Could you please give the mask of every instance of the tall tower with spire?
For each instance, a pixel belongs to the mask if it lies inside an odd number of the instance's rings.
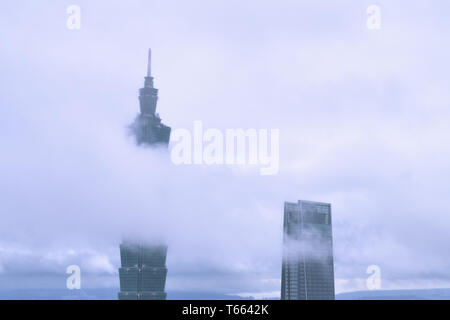
[[[162,124],[161,119],[156,111],[156,107],[158,98],[158,89],[154,88],[153,79],[154,79],[151,74],[151,49],[149,49],[148,60],[147,75],[144,79],[144,87],[139,90],[140,113],[138,114],[132,127],[138,144],[143,144],[151,146],[158,146],[163,145],[167,146],[169,141],[171,128]]]
[[[151,244],[131,238],[120,244],[121,266],[119,269],[120,285],[120,291],[117,297],[121,300],[166,300],[165,286],[167,271],[166,263],[167,247],[163,244]],[[137,145],[156,146],[167,146],[169,141],[171,128],[162,124],[159,115],[155,113],[158,96],[158,89],[154,88],[153,81],[151,74],[151,49],[149,49],[147,75],[145,78],[144,87],[139,90],[140,112],[137,116],[132,126],[136,139]]]

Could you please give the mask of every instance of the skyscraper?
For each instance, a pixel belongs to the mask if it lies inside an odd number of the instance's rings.
[[[167,246],[163,244],[151,244],[140,241],[131,237],[120,245],[121,265],[119,269],[120,285],[120,291],[118,295],[120,300],[161,300],[166,299],[166,294],[164,291],[167,272],[166,263]],[[139,90],[140,111],[131,127],[136,138],[136,144],[150,146],[167,146],[169,141],[171,128],[162,124],[159,115],[155,113],[158,96],[158,89],[154,88],[151,73],[151,50],[149,50],[147,75],[145,78],[144,87]]]
[[[331,204],[299,200],[298,203],[293,203],[285,202],[284,210],[283,257],[282,267],[281,300],[331,300],[335,299],[334,285],[334,274],[332,240]]]
[[[166,259],[167,247],[163,245],[150,245],[141,243],[134,241],[125,241],[120,245],[121,263],[121,268],[119,268],[120,284],[120,291],[118,296],[120,300],[166,300],[166,293],[164,293],[167,270],[165,263]]]
[[[144,82],[144,87],[139,90],[140,113],[137,116],[132,126],[137,142],[139,145],[143,144],[149,146],[167,146],[170,138],[171,128],[163,124],[162,123],[158,113],[156,113],[156,108],[158,97],[158,89],[154,88],[153,79],[154,79],[151,75],[151,48],[148,55],[148,62],[147,75]]]

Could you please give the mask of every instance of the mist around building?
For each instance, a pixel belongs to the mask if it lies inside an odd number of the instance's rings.
[[[447,37],[449,4],[442,1],[394,1],[362,2],[250,1],[150,1],[112,2],[79,0],[72,3],[2,1],[0,13],[0,62],[0,299],[217,300],[450,299],[450,259],[448,255],[450,216],[448,212],[450,90]]]

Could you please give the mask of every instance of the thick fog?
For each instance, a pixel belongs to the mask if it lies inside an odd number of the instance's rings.
[[[80,265],[84,287],[118,287],[119,245],[122,237],[132,234],[150,239],[163,239],[169,244],[167,289],[264,296],[279,296],[281,271],[283,203],[300,199],[332,203],[336,292],[366,289],[366,270],[371,264],[381,267],[382,289],[450,287],[450,258],[448,254],[450,218],[448,204],[450,170],[449,129],[450,117],[448,21],[449,5],[443,1],[381,1],[381,30],[369,30],[366,25],[368,1],[261,1],[94,1],[3,1],[0,7],[0,288],[65,288],[67,265]],[[193,130],[194,121],[201,121],[205,129],[279,129],[279,174],[262,176],[257,166],[172,164],[169,150],[154,150],[136,146],[127,129],[139,110],[138,89],[143,86],[148,48],[153,52],[152,70],[159,96],[157,111],[165,124],[175,129]],[[68,30],[66,8],[74,3],[81,8],[81,29]]]

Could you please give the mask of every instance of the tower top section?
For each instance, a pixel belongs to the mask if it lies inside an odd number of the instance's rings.
[[[133,125],[133,129],[137,139],[137,144],[158,145],[163,145],[167,146],[170,139],[171,128],[163,124],[159,115],[155,112],[156,110],[158,98],[158,89],[153,86],[153,78],[151,72],[151,49],[148,50],[148,58],[147,75],[145,76],[144,87],[139,89],[140,112],[136,118]]]

